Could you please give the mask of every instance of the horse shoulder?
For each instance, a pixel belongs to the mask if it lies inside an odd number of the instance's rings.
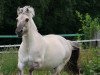
[[[25,44],[22,42],[19,49],[18,54],[18,60],[24,62],[28,60],[28,56],[27,49],[28,49],[26,45],[25,47]]]

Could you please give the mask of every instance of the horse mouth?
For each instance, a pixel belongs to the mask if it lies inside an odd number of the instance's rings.
[[[17,31],[17,28],[15,32],[18,36],[18,37],[22,37],[23,35],[23,31],[21,30],[22,31]]]
[[[22,37],[23,34],[20,32],[16,34],[19,36],[17,37]]]
[[[21,24],[16,28],[15,33],[19,36],[17,37],[22,37],[23,35],[23,29],[24,25],[22,24]]]

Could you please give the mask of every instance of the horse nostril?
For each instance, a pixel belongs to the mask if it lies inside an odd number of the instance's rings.
[[[18,32],[18,36],[19,35],[23,33],[23,30],[22,30]]]
[[[23,31],[24,30],[19,31],[22,33]]]
[[[22,37],[23,31],[24,30],[21,30],[19,31],[14,32],[19,36],[17,37]]]
[[[20,34],[24,31],[19,29],[20,28],[16,28],[15,32],[16,34]]]

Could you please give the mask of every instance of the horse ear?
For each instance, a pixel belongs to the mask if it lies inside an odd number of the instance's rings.
[[[21,11],[22,8],[22,13],[23,12],[32,17],[33,17],[35,16],[35,12],[33,8],[29,6],[24,6],[26,7],[20,8]]]
[[[19,7],[17,9],[17,15],[18,15],[23,12],[23,9]]]
[[[20,9],[20,7],[18,7],[17,10],[17,15],[19,15]]]
[[[29,11],[31,14],[33,18],[35,15],[35,13],[34,8],[30,7],[29,10]]]

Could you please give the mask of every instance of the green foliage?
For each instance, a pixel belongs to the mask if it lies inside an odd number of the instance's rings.
[[[94,49],[96,48],[89,48],[91,49],[87,49],[83,51],[84,50],[81,50],[80,57],[80,62],[83,72],[84,70],[84,75],[94,75],[94,73],[99,73],[100,71],[100,55],[99,54],[100,52],[98,48]]]
[[[0,9],[0,12],[3,12],[1,13],[0,14],[0,24],[1,22],[0,27],[0,34],[15,34],[16,22],[16,18],[17,16],[16,11],[19,6],[21,6],[21,7],[26,5],[30,5],[30,6],[34,7],[36,13],[36,17],[35,15],[34,20],[39,30],[42,34],[55,33],[59,34],[64,33],[73,33],[77,32],[77,31],[79,27],[78,25],[79,25],[76,21],[73,8],[75,3],[75,1],[69,0],[59,0],[61,1],[57,0],[0,0],[0,5],[1,3],[0,8],[1,8],[3,9]]]
[[[20,7],[27,5],[29,5],[35,8],[36,15],[34,19],[35,22],[39,30],[42,34],[54,33],[59,34],[64,33],[62,34],[69,33],[77,33],[80,27],[81,27],[80,23],[77,19],[77,15],[76,17],[75,12],[77,10],[81,12],[82,14],[84,13],[88,13],[92,15],[94,18],[94,16],[98,16],[99,18],[100,14],[99,15],[100,11],[100,9],[99,11],[100,5],[99,7],[100,1],[98,0],[0,0],[0,34],[15,34],[16,22],[16,18],[17,16],[16,11],[19,6],[22,6]]]
[[[79,31],[84,34],[84,39],[91,39],[95,36],[93,35],[100,30],[100,25],[99,18],[94,18],[94,19],[87,13],[84,15],[80,14],[77,10],[76,12],[77,14],[81,23],[82,27]]]

